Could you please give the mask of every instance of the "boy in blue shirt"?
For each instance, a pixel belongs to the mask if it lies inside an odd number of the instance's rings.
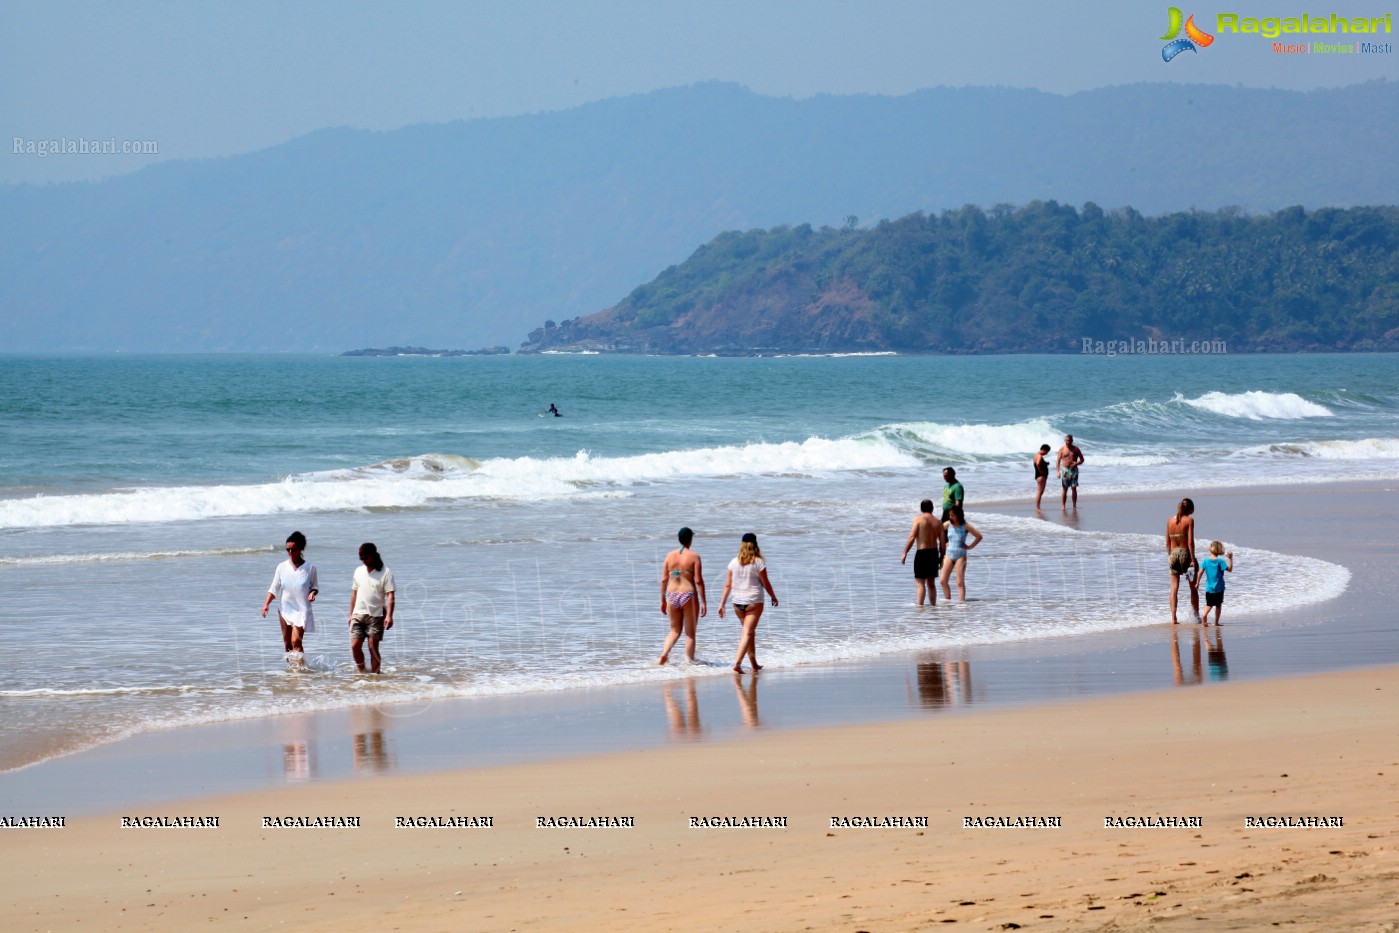
[[[1199,567],[1205,578],[1205,597],[1206,606],[1203,618],[1203,625],[1208,626],[1211,607],[1215,612],[1215,624],[1219,626],[1225,587],[1225,572],[1232,573],[1233,567],[1233,551],[1225,552],[1223,544],[1216,539],[1209,544],[1210,557],[1200,562]],[[1228,561],[1221,559],[1220,554],[1224,554]]]

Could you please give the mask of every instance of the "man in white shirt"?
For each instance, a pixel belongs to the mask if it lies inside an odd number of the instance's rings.
[[[353,577],[349,621],[352,655],[359,671],[379,674],[381,663],[379,645],[386,630],[392,628],[395,599],[395,589],[392,572],[386,568],[374,544],[365,542],[358,551],[362,566],[356,569]],[[367,641],[370,665],[366,668],[364,649]]]

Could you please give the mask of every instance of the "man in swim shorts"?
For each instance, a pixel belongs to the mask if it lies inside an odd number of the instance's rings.
[[[1084,461],[1083,453],[1074,443],[1073,434],[1065,435],[1064,446],[1059,450],[1056,465],[1056,474],[1061,480],[1061,509],[1066,508],[1070,490],[1072,490],[1073,506],[1076,510],[1078,493],[1079,467]]]
[[[920,514],[914,521],[901,558],[901,563],[906,563],[908,552],[916,544],[914,570],[917,594],[917,604],[921,607],[924,603],[925,590],[931,598],[931,604],[936,605],[936,585],[941,563],[941,552],[945,549],[946,533],[945,526],[934,517],[932,499],[924,499],[920,504]]]

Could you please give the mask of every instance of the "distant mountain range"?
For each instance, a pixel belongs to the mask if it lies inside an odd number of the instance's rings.
[[[95,183],[0,187],[0,347],[9,351],[328,351],[354,346],[478,346],[516,343],[543,319],[566,320],[607,308],[722,232],[793,225],[842,226],[853,216],[861,227],[914,212],[1048,200],[1111,209],[1129,205],[1146,214],[1237,206],[1247,211],[1399,203],[1393,153],[1399,150],[1399,84],[1384,81],[1309,93],[1208,86],[1134,85],[1063,96],[1002,88],[931,89],[899,97],[768,98],[726,84],[707,84],[606,101],[556,113],[411,127],[388,133],[328,129],[252,155],[166,164]]]
[[[537,328],[520,352],[548,351],[742,355],[815,351],[1220,353],[1271,350],[1399,350],[1399,207],[1288,209],[1264,216],[1246,216],[1237,210],[1179,212],[1149,219],[1130,208],[1107,212],[1090,202],[1082,210],[1050,201],[988,213],[970,206],[936,215],[915,214],[865,230],[802,226],[723,234],[607,311]]]

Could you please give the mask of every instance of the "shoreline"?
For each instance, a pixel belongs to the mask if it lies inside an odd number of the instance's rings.
[[[1369,505],[1377,495],[1394,495],[1396,483],[1379,482],[1195,493],[1202,541],[1226,528],[1228,540],[1283,553],[1306,554],[1309,549],[1276,534],[1284,525],[1276,516],[1297,501],[1325,495],[1330,515],[1313,521],[1303,545],[1318,540],[1341,542],[1327,557],[1352,567],[1352,581],[1340,598],[1296,610],[1228,617],[1223,629],[1164,624],[1096,634],[882,656],[861,661],[775,669],[737,679],[712,671],[680,681],[352,708],[151,731],[0,774],[0,788],[10,800],[30,807],[64,801],[74,814],[204,794],[246,791],[360,775],[437,772],[733,739],[752,732],[905,721],[963,711],[1030,705],[1231,679],[1278,677],[1393,662],[1380,613],[1399,596],[1384,575],[1397,550],[1378,530],[1371,541],[1354,529],[1378,524]],[[1079,513],[1045,510],[1044,518],[1086,531],[1143,532],[1145,523],[1162,524],[1179,493],[1084,497]],[[985,510],[1004,515],[1034,515],[1028,499],[1018,509],[1005,502]],[[1246,565],[1230,584],[1247,585]],[[969,576],[973,597],[978,583],[974,565]]]
[[[903,723],[779,732],[749,742],[688,745],[588,757],[567,764],[510,765],[436,774],[335,781],[67,820],[62,829],[3,829],[6,849],[26,869],[0,878],[14,930],[161,928],[295,921],[311,930],[681,929],[926,929],[931,923],[970,922],[977,929],[1159,929],[1161,922],[1189,920],[1191,930],[1255,929],[1283,922],[1311,930],[1387,929],[1399,916],[1391,881],[1399,871],[1399,811],[1393,806],[1399,665],[1358,671],[1220,685],[1216,690],[1159,691]],[[217,827],[140,825],[203,819]]]
[[[1201,533],[1285,553],[1305,553],[1317,539],[1346,544],[1326,556],[1352,568],[1352,583],[1340,597],[1302,612],[1226,618],[1223,630],[1165,624],[1120,632],[768,673],[759,678],[697,677],[674,685],[568,691],[565,695],[435,703],[422,710],[365,709],[155,732],[1,776],[7,819],[62,817],[63,828],[0,828],[6,853],[25,870],[0,877],[14,930],[175,929],[296,923],[307,930],[681,930],[919,930],[954,921],[980,929],[1153,931],[1173,922],[1206,931],[1289,925],[1308,930],[1387,929],[1399,921],[1399,807],[1396,802],[1399,660],[1393,654],[1394,544],[1373,504],[1394,485],[1327,487],[1323,516],[1288,541],[1276,509],[1292,493],[1195,494]],[[1168,495],[1083,502],[1080,529],[1141,531],[1142,515],[1163,526]],[[1211,651],[1211,635],[1228,645],[1227,679]]]

